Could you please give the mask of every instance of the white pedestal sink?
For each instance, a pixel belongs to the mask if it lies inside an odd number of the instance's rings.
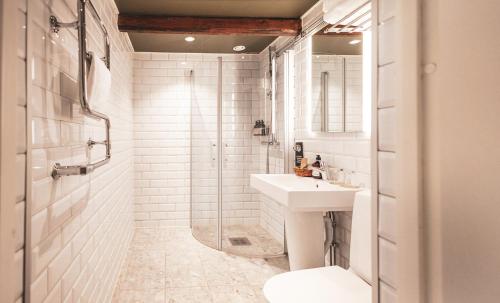
[[[290,174],[252,174],[250,180],[251,186],[286,207],[285,224],[290,265],[290,270],[297,270],[324,266],[324,231],[323,214],[327,211],[348,211],[352,210],[356,189],[334,185],[322,180],[300,177]]]

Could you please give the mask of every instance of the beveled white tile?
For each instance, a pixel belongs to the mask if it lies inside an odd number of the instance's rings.
[[[396,68],[398,63],[393,63],[379,67],[378,94],[378,106],[381,108],[388,107],[396,105],[397,99],[397,81],[398,81]]]
[[[16,157],[16,200],[17,202],[21,201],[25,199],[26,187],[26,155],[22,154],[18,154]]]
[[[16,133],[16,147],[17,153],[25,153],[26,151],[26,139],[27,141],[26,132],[26,108],[23,106],[17,106],[16,119],[16,127],[15,125]]]
[[[15,282],[14,286],[15,288],[14,293],[15,291],[15,296],[16,298],[21,296],[23,292],[23,288],[24,282],[23,277],[24,279],[23,271],[24,273],[24,250],[20,250],[15,253],[14,258],[15,269],[15,273],[13,278]]]
[[[27,105],[26,104],[26,80],[27,82],[26,73],[26,61],[23,59],[19,59],[18,57],[17,61],[16,74],[16,91],[17,95],[18,105],[23,106]]]
[[[397,246],[390,242],[379,237],[379,275],[381,280],[394,288],[397,288],[397,266],[396,262],[397,258]]]
[[[15,212],[16,210],[16,226],[15,230],[16,240],[16,251],[21,249],[24,245],[24,241],[25,215],[25,203],[23,200],[22,202],[16,203]]]
[[[379,172],[379,189],[380,193],[386,195],[394,197],[396,194],[396,171],[395,173],[396,165],[396,154],[391,152],[378,152],[379,166],[378,168]]]
[[[56,146],[60,144],[60,122],[58,121],[37,118],[33,118],[32,123],[32,132],[33,148],[52,147]]]
[[[380,21],[384,21],[394,16],[395,16],[396,10],[397,1],[395,0],[381,0],[379,3],[379,19]]]
[[[32,301],[35,303],[39,303],[43,302],[43,301],[47,295],[48,290],[47,283],[47,271],[44,271],[32,282],[31,287],[31,293]]]
[[[32,149],[32,160],[31,158],[32,166],[32,176],[33,180],[38,180],[48,176],[47,158],[47,154],[45,149]]]
[[[380,303],[394,303],[398,302],[397,297],[397,291],[388,285],[382,282],[380,284]]]
[[[384,65],[393,62],[395,62],[396,58],[396,49],[397,45],[396,40],[397,39],[396,32],[396,23],[395,18],[390,18],[382,23],[379,27],[379,65]]]
[[[382,195],[379,195],[379,235],[395,243],[396,243],[397,224],[396,219],[396,204],[397,202],[395,198],[390,197]]]
[[[378,112],[378,134],[379,150],[383,151],[387,151],[396,152],[396,110],[393,106],[389,108],[379,109]]]

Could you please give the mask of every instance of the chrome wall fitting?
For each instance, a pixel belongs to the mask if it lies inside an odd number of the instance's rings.
[[[59,23],[58,18],[53,15],[49,17],[49,21],[51,30],[53,33],[59,33],[60,29],[63,28],[70,28],[77,29],[78,27],[78,21],[66,23],[60,22]]]
[[[78,21],[67,23],[59,22],[56,16],[49,16],[50,29],[57,34],[61,28],[72,28],[78,30],[79,62],[79,70],[78,74],[79,86],[80,105],[84,115],[100,120],[104,120],[106,129],[106,139],[103,141],[95,141],[90,138],[87,142],[89,149],[98,144],[106,145],[106,151],[105,158],[96,162],[83,165],[64,166],[56,163],[51,174],[54,179],[58,179],[62,176],[79,175],[85,175],[93,171],[97,168],[106,164],[111,160],[111,152],[110,129],[111,125],[109,117],[106,115],[92,110],[88,102],[87,95],[87,73],[89,61],[92,59],[90,55],[87,51],[86,24],[86,12],[87,6],[92,16],[98,23],[103,35],[103,40],[105,47],[105,55],[103,60],[108,69],[110,69],[110,41],[108,33],[100,16],[90,0],[77,0]]]

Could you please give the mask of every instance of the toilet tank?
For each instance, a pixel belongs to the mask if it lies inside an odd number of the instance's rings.
[[[353,208],[351,233],[350,254],[350,269],[369,284],[371,284],[372,278],[372,233],[371,206],[372,204],[370,191],[361,191],[356,193]]]

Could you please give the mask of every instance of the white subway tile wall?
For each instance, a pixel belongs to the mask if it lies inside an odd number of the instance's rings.
[[[27,13],[26,8],[26,0],[20,0],[18,6],[16,23],[17,37],[16,35],[17,63],[15,73],[16,80],[17,106],[17,124],[15,125],[17,141],[16,142],[16,186],[16,227],[15,231],[16,237],[16,251],[14,256],[16,273],[13,278],[15,281],[15,291],[16,301],[22,300],[23,290],[24,266],[25,241],[24,237],[25,227],[26,189],[26,172],[27,150],[27,136],[26,121],[27,117],[26,86],[26,25],[27,27],[26,18]]]
[[[48,19],[53,13],[61,20],[67,22],[76,19],[76,1],[43,1],[31,0],[29,4],[28,34],[31,46],[28,54],[31,99],[28,103],[32,113],[32,164],[31,243],[32,247],[31,294],[32,302],[110,302],[113,289],[133,232],[133,188],[134,168],[133,164],[132,65],[131,53],[133,49],[127,35],[119,32],[116,25],[118,11],[113,0],[93,1],[111,37],[111,71],[112,75],[111,96],[107,103],[91,105],[94,109],[111,116],[111,129],[112,157],[109,163],[86,176],[63,177],[54,181],[50,175],[53,165],[59,163],[66,165],[84,164],[104,157],[104,151],[100,146],[88,151],[86,145],[87,139],[104,140],[104,122],[82,116],[80,109],[77,84],[78,72],[78,55],[77,32],[72,29],[62,29],[58,35],[50,32]],[[102,35],[92,18],[87,15],[88,50],[103,54]]]
[[[271,235],[282,244],[284,243],[284,208],[277,202],[265,195],[259,194],[256,198],[260,203],[260,225]],[[260,104],[255,110],[254,114],[264,120],[267,126],[271,127],[272,102],[268,93],[271,86],[271,78],[269,68],[269,56],[267,48],[259,56],[261,86],[260,99]],[[276,67],[276,135],[278,142],[283,142],[284,136],[284,80],[283,65],[284,61],[282,57],[277,58]],[[284,146],[281,144],[277,146],[273,145],[269,147],[269,173],[284,173],[284,157],[283,150]],[[262,137],[262,140],[254,141],[254,148],[257,159],[256,165],[261,172],[266,172],[267,145],[260,143],[267,141],[267,137]]]
[[[134,123],[135,207],[135,218],[137,226],[180,225],[189,225],[189,162],[190,158],[189,116],[190,105],[189,92],[189,70],[187,66],[185,55],[177,60],[168,61],[168,54],[134,53]],[[177,68],[182,62],[186,67]]]
[[[397,257],[397,244],[395,220],[397,200],[395,187],[396,181],[395,171],[396,149],[396,140],[395,131],[397,127],[395,114],[398,101],[396,90],[397,85],[396,62],[396,10],[396,0],[379,0],[378,5],[378,16],[374,17],[378,26],[379,37],[378,62],[378,110],[377,114],[378,118],[378,169],[379,227],[378,231],[379,239],[379,261],[380,303],[397,302],[396,267],[394,261]]]
[[[190,162],[193,166],[192,182],[193,218],[196,225],[215,224],[217,216],[216,158],[217,128],[217,58],[222,56],[222,95],[223,203],[222,215],[224,224],[259,224],[259,206],[255,193],[249,186],[249,174],[259,169],[252,164],[257,158],[254,154],[252,130],[255,118],[253,108],[259,106],[260,78],[258,56],[252,55],[158,53],[135,53],[134,58],[134,130],[136,179],[135,183],[136,219],[138,226],[188,226],[190,217]],[[192,130],[190,120],[191,113],[193,117]]]

